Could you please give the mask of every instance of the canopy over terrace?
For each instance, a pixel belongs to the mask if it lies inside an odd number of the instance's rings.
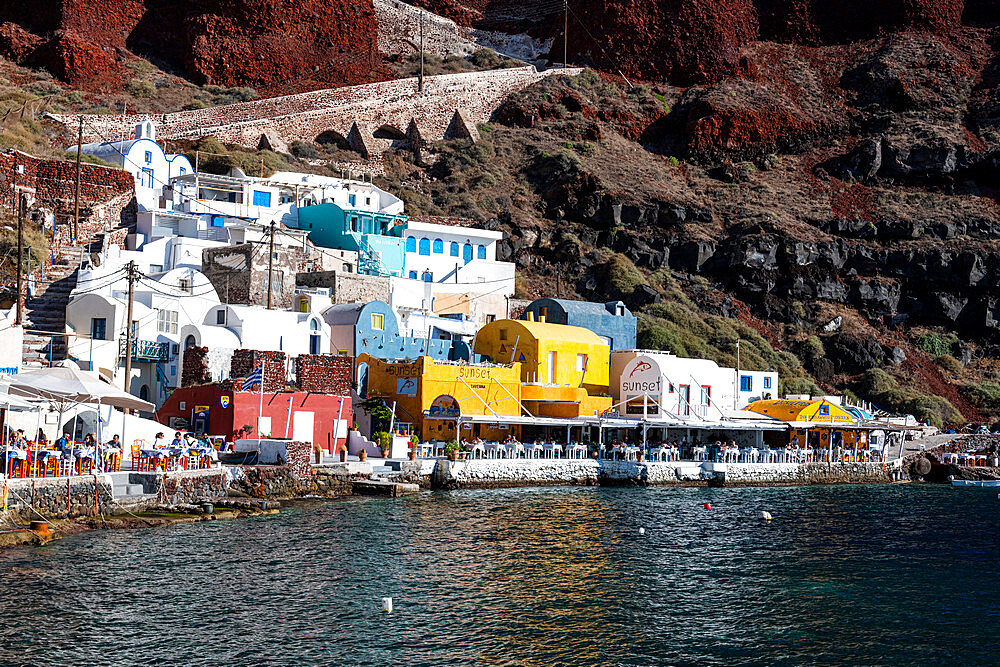
[[[13,376],[7,376],[1,379],[9,384],[9,390],[12,395],[34,398],[39,398],[56,402],[65,402],[108,405],[125,409],[152,411],[155,407],[152,403],[137,398],[77,369],[66,367],[54,367],[41,369]]]

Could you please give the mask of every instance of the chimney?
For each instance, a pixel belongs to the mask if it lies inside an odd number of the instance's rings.
[[[535,320],[534,312],[529,310],[526,313],[527,317],[527,321],[534,322]]]

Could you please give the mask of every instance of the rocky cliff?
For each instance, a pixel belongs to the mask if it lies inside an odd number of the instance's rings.
[[[294,90],[366,82],[384,76],[377,50],[377,31],[373,4],[352,0],[76,0],[43,0],[36,11],[26,11],[22,3],[5,3],[0,8],[0,55],[24,64],[46,66],[55,76],[77,87],[93,89],[120,89],[126,76],[124,64],[130,52],[144,56],[163,68],[182,73],[195,82],[231,86],[253,86],[266,90]]]

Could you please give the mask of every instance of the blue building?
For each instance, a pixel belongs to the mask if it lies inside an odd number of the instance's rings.
[[[309,233],[309,239],[317,246],[358,252],[359,274],[403,276],[404,267],[404,241],[403,232],[407,218],[400,214],[352,208],[332,201],[311,206],[300,206],[297,211],[297,227]]]
[[[613,351],[635,349],[636,342],[637,319],[621,301],[601,303],[549,298],[542,298],[531,302],[525,309],[522,319],[574,326],[585,328],[595,333],[607,342]]]

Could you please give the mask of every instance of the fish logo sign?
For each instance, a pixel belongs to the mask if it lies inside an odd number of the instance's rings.
[[[629,374],[629,378],[631,378],[637,373],[644,372],[652,368],[652,366],[650,363],[643,361],[639,361]]]
[[[228,408],[228,407],[230,403],[230,397],[226,395],[224,395],[220,397],[220,404],[223,409]]]
[[[397,389],[396,393],[399,395],[412,396],[416,395],[417,384],[414,378],[397,378]]]

